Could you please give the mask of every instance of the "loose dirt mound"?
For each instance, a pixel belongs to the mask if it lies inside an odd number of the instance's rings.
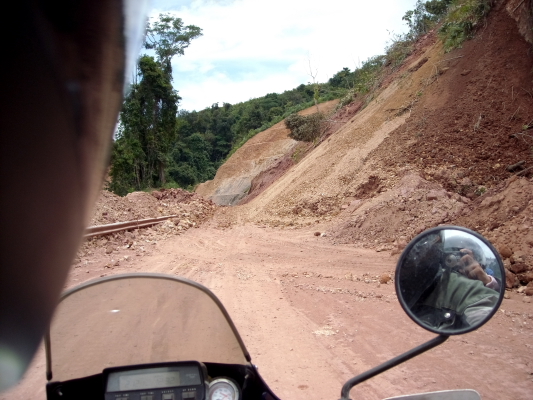
[[[332,229],[329,233],[338,243],[352,243],[365,247],[377,247],[377,251],[400,249],[412,238],[417,234],[431,227],[444,223],[448,223],[460,214],[469,200],[454,193],[447,192],[439,184],[425,180],[415,173],[407,173],[393,189],[387,191],[368,201],[364,202],[358,199],[351,202],[340,217],[344,222]],[[368,182],[377,182],[374,178]]]
[[[89,225],[101,225],[150,218],[154,218],[169,215],[180,215],[184,213],[194,214],[197,218],[194,219],[199,223],[210,216],[216,207],[212,202],[194,193],[188,192],[182,189],[162,189],[159,191],[154,191],[150,193],[144,192],[133,192],[124,197],[118,196],[106,190],[102,190],[94,208]]]
[[[154,218],[162,215],[157,212],[157,200],[149,194],[144,192],[138,192],[132,193],[125,197],[118,196],[106,190],[102,190],[94,208],[92,216],[89,225],[91,226],[108,224],[133,220],[149,218]]]
[[[91,221],[91,225],[98,225],[171,215],[176,215],[176,217],[148,228],[116,233],[104,236],[90,238],[82,245],[74,262],[74,269],[88,266],[95,258],[99,258],[98,267],[113,269],[121,263],[128,263],[131,256],[142,256],[150,253],[148,245],[175,235],[179,235],[191,228],[197,228],[212,217],[217,207],[213,202],[193,193],[180,189],[163,189],[152,193],[140,192],[133,192],[124,197],[120,197],[110,192],[103,190],[96,204]],[[117,253],[122,249],[127,249],[129,255],[117,257]]]
[[[339,219],[344,221],[326,233],[337,243],[352,243],[358,246],[375,248],[377,252],[390,250],[392,254],[398,254],[415,235],[427,229],[442,224],[465,226],[483,234],[498,248],[508,270],[507,282],[509,288],[528,285],[533,279],[533,183],[527,179],[514,177],[502,183],[474,201],[453,192],[446,191],[440,184],[425,180],[415,173],[407,173],[393,189],[379,195],[368,201],[355,200],[348,204]]]
[[[463,211],[463,215],[453,220],[454,224],[468,227],[482,233],[497,247],[504,261],[507,271],[507,288],[527,285],[533,288],[533,181],[522,178],[513,177],[499,185],[467,206]],[[526,294],[533,295],[533,289]],[[525,291],[525,287],[519,290]]]

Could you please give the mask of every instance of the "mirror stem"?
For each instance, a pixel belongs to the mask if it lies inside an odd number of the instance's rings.
[[[352,388],[358,384],[406,361],[439,345],[448,339],[449,335],[440,335],[427,342],[404,353],[384,363],[348,380],[343,386],[341,393],[341,400],[350,400],[349,393]]]

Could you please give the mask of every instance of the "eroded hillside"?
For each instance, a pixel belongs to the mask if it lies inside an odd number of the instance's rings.
[[[531,46],[520,32],[528,32],[531,21],[523,17],[531,2],[497,1],[486,20],[484,28],[461,48],[445,53],[435,31],[423,37],[401,68],[383,79],[380,91],[366,107],[354,107],[358,100],[350,105],[357,113],[338,124],[335,131],[294,165],[280,162],[267,172],[274,182],[262,187],[262,192],[246,204],[224,210],[218,217],[223,226],[239,220],[274,226],[291,227],[318,225],[335,241],[395,252],[416,234],[427,228],[441,224],[459,224],[479,231],[494,241],[505,255],[509,267],[517,263],[528,267],[511,268],[518,274],[525,274],[533,265],[532,207],[533,145],[533,60]],[[246,165],[237,153],[229,161],[235,174],[225,179],[236,179],[246,171]],[[292,146],[286,149],[285,158],[298,159]],[[530,272],[517,278],[524,284],[532,280]],[[519,284],[513,275],[509,280],[511,287]],[[262,160],[263,155],[258,153],[256,160]],[[246,157],[247,164],[256,162]]]
[[[236,205],[250,192],[254,178],[266,171],[278,166],[289,155],[293,154],[299,147],[298,142],[288,137],[289,132],[282,121],[258,134],[249,140],[225,163],[219,168],[214,179],[201,184],[196,189],[197,193],[210,198],[219,205]],[[320,105],[320,112],[329,113],[339,101],[334,100]],[[316,112],[315,106],[299,112],[304,115]]]

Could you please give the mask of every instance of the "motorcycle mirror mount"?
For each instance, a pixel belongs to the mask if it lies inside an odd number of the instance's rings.
[[[488,321],[494,315],[501,304],[505,290],[505,271],[501,257],[489,241],[478,233],[463,227],[453,226],[440,226],[422,232],[410,242],[402,253],[397,264],[395,276],[395,286],[398,299],[402,307],[409,317],[422,328],[438,334],[438,336],[384,363],[350,379],[343,386],[340,400],[349,400],[349,392],[356,385],[433,348],[443,343],[452,335],[464,334],[477,329]]]
[[[410,350],[367,371],[350,379],[343,385],[341,393],[341,400],[350,400],[349,395],[350,390],[355,386],[383,372],[400,364],[441,344],[448,339],[449,335],[440,335],[427,342]]]

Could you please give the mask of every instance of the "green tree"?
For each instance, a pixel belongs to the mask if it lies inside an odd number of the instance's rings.
[[[324,127],[324,116],[319,113],[314,113],[309,115],[304,116],[297,114],[289,115],[285,120],[285,126],[290,130],[289,137],[298,141],[311,142],[318,138],[323,133]]]
[[[193,25],[185,26],[180,18],[173,17],[169,14],[160,14],[159,20],[147,24],[144,47],[155,51],[157,61],[153,56],[144,55],[139,59],[137,67],[139,81],[131,86],[131,90],[124,100],[112,156],[111,179],[110,190],[122,195],[130,191],[158,186],[166,184],[166,172],[172,160],[171,154],[178,132],[176,116],[180,97],[172,85],[172,74],[171,59],[176,55],[182,55],[193,39],[202,35],[201,29]]]
[[[169,174],[176,183],[183,187],[189,187],[196,183],[205,181],[212,178],[216,171],[213,165],[210,161],[210,146],[201,133],[195,133],[182,141],[176,142],[172,154],[173,163],[169,170]]]
[[[425,2],[418,0],[414,9],[406,12],[402,19],[406,22],[409,28],[408,36],[412,39],[415,39],[428,32],[443,15],[445,15],[452,0],[432,0]]]
[[[111,173],[112,181],[111,188],[122,192],[129,187],[140,189],[166,183],[165,168],[168,163],[169,153],[176,136],[175,126],[176,122],[177,104],[180,98],[177,92],[173,89],[168,77],[153,57],[146,55],[140,58],[138,65],[138,74],[141,79],[139,83],[132,85],[131,91],[125,98],[120,116],[120,125],[115,144],[115,151]]]
[[[335,87],[350,88],[353,78],[349,68],[345,67],[340,71],[338,72],[329,79],[329,82],[331,86]]]
[[[449,5],[451,4],[452,0],[430,0],[425,3],[425,8],[428,13],[432,14],[437,17],[440,18],[445,15],[448,10]]]
[[[184,55],[184,51],[190,44],[193,39],[202,36],[202,29],[194,25],[185,26],[182,20],[167,13],[161,13],[158,20],[152,22],[147,24],[144,46],[147,49],[153,49],[157,56],[158,62],[162,65],[165,72],[171,74],[172,70],[171,65],[171,59],[176,55]]]

